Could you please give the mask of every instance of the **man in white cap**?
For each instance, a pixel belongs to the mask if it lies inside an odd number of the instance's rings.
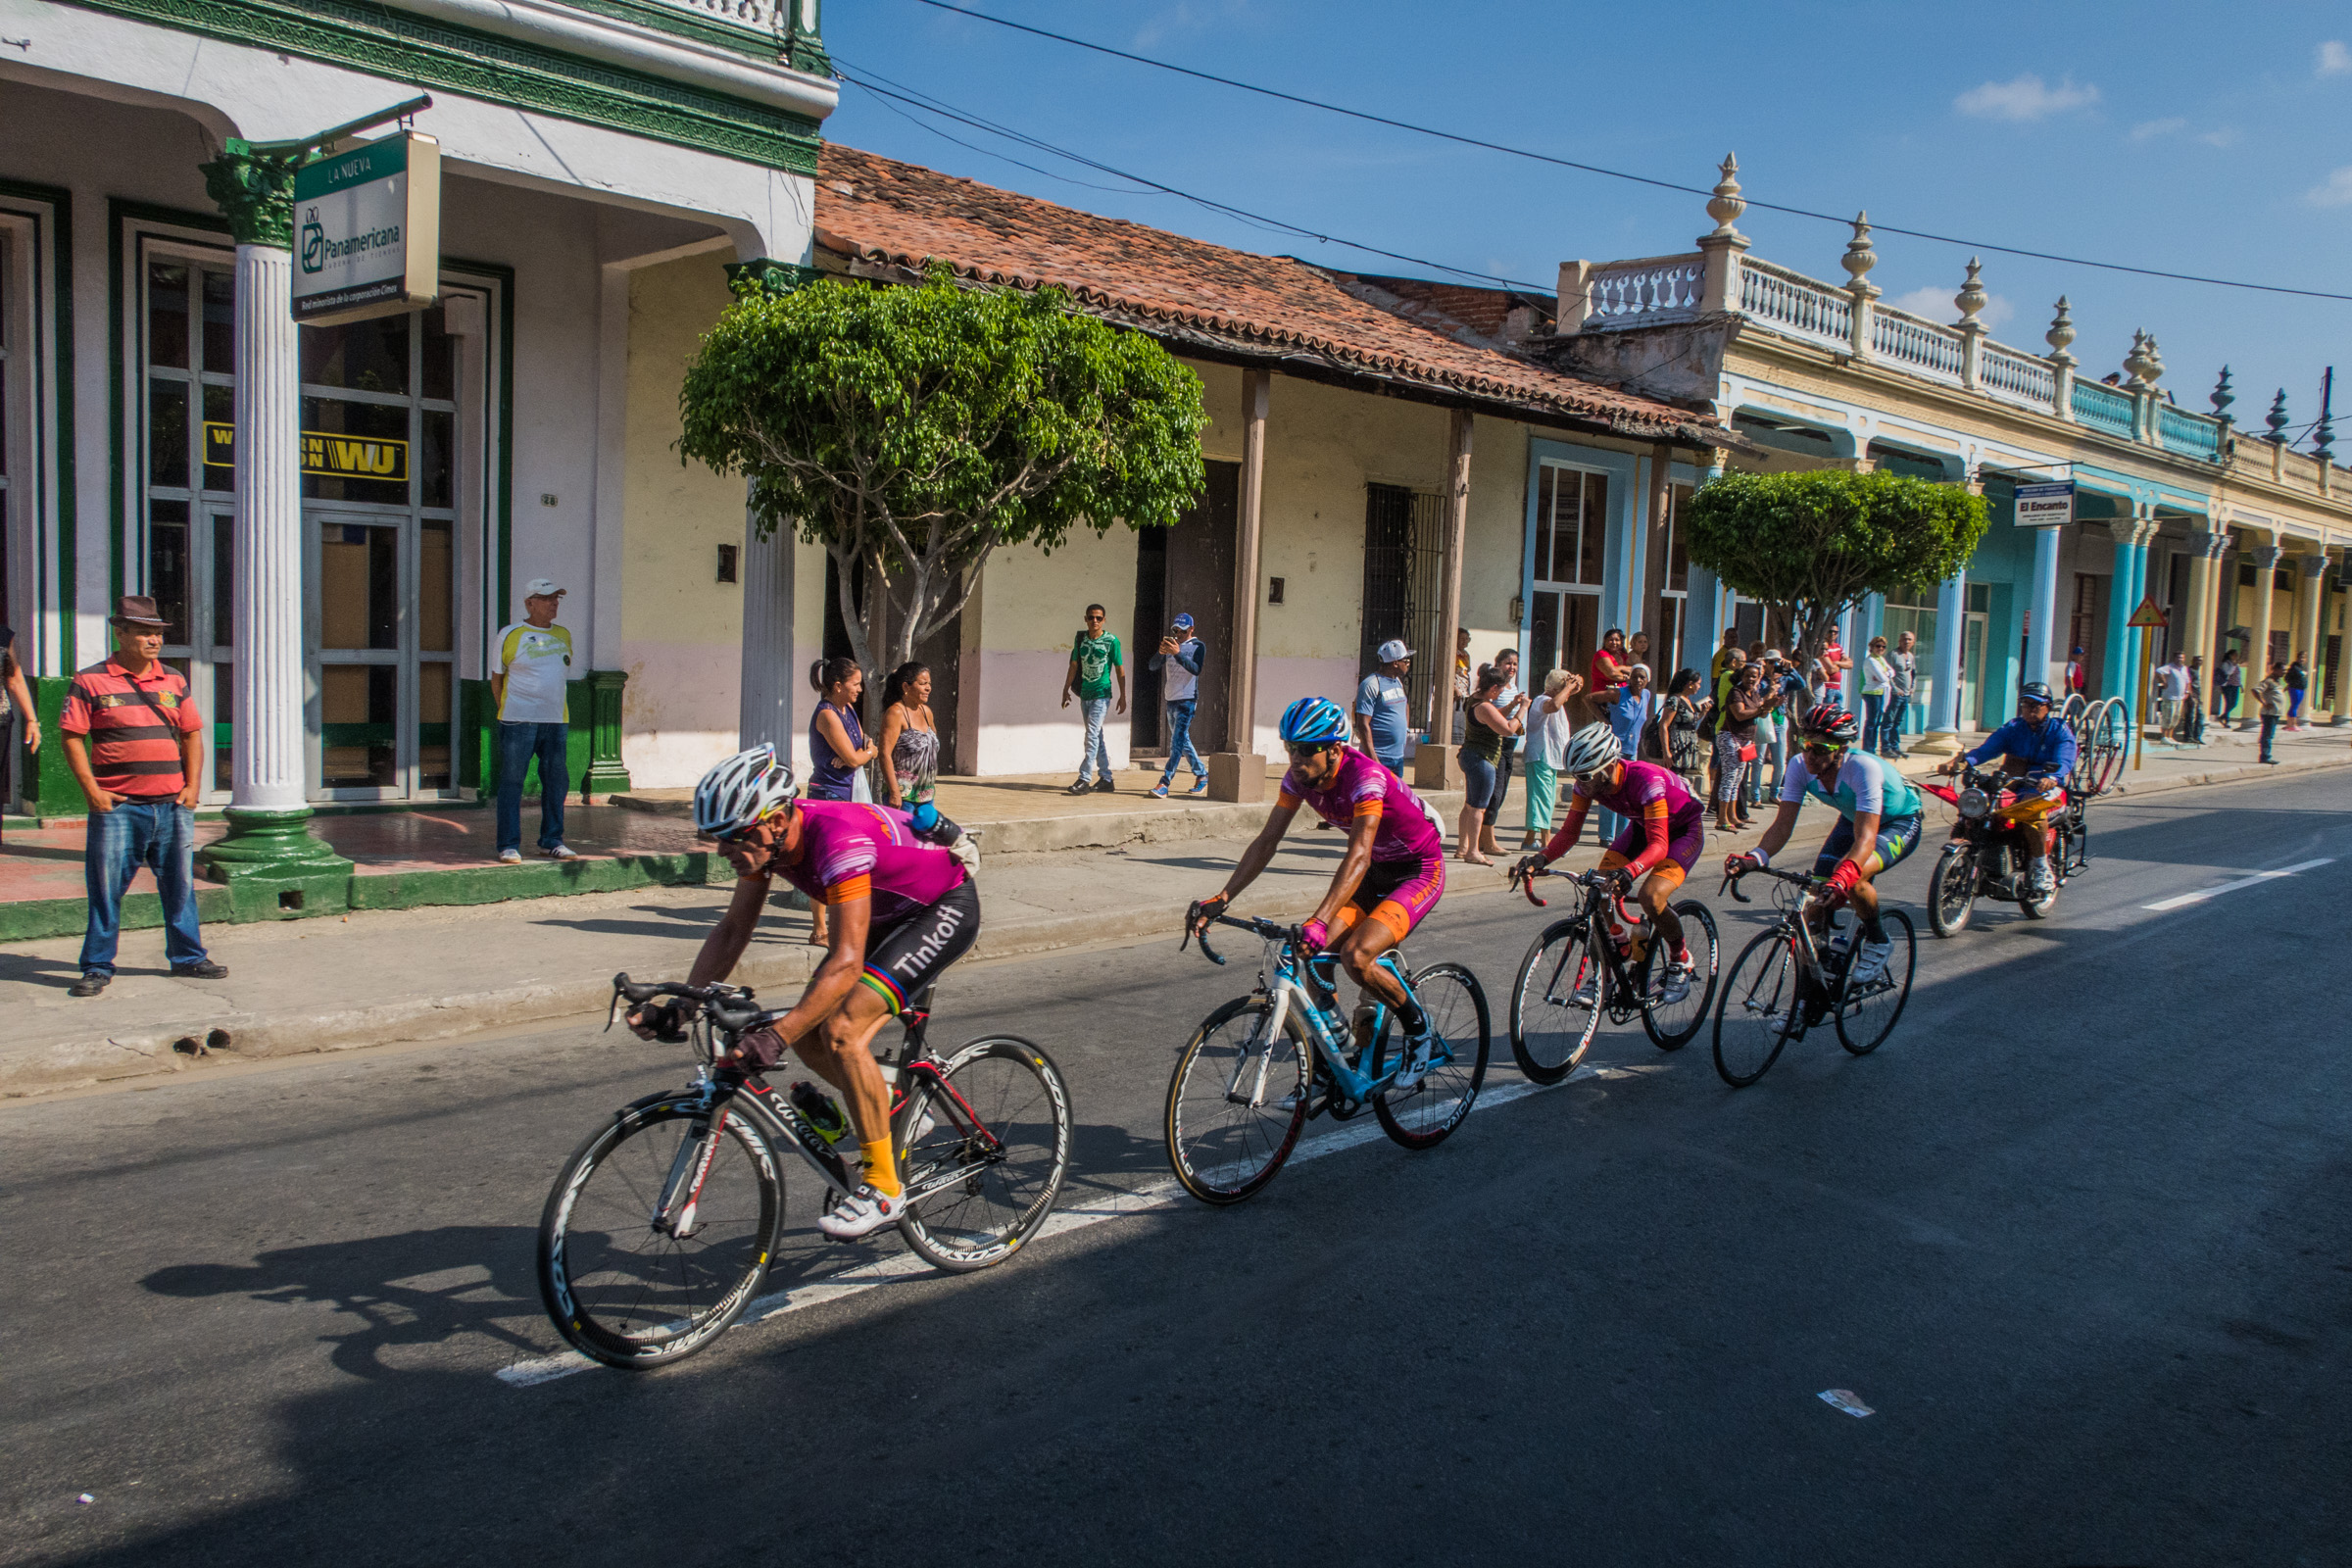
[[[1376,669],[1361,681],[1353,708],[1353,730],[1359,748],[1374,755],[1391,772],[1401,776],[1410,739],[1408,700],[1404,681],[1414,655],[1404,641],[1392,638],[1378,645]]]
[[[564,799],[569,784],[566,752],[568,735],[567,681],[573,650],[571,633],[554,620],[565,590],[545,576],[524,585],[525,620],[500,629],[494,646],[491,684],[497,711],[497,859],[504,864],[520,862],[520,807],[525,771],[536,757],[541,784],[541,820],[537,843],[540,855],[560,861],[579,858],[564,842]]]

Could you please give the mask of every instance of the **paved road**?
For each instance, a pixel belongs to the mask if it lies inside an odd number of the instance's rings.
[[[1068,1232],[981,1277],[910,1277],[766,1318],[667,1374],[500,1378],[555,1364],[529,1273],[534,1223],[551,1171],[602,1112],[680,1074],[673,1056],[579,1029],[303,1064],[0,1110],[10,1309],[0,1315],[1,1558],[32,1562],[526,1562],[1306,1560],[1975,1564],[2342,1563],[2352,1531],[2352,1073],[2343,1019],[2352,865],[2352,778],[2180,792],[2099,814],[2098,863],[2044,925],[1997,912],[1957,942],[1927,940],[1913,1006],[1886,1050],[1858,1061],[1817,1036],[1743,1093],[1716,1080],[1701,1042],[1672,1057],[1622,1034],[1596,1047],[1597,1076],[1481,1108],[1444,1149],[1418,1156],[1374,1140],[1298,1165],[1237,1210],[1178,1204]],[[1177,1037],[1238,982],[1165,943],[974,968],[954,989],[950,1034],[1010,1026],[1046,1042],[1067,1070],[1082,1119],[1076,1207],[1163,1179],[1157,1105]],[[1538,917],[1494,898],[1446,910],[1419,955],[1466,957],[1499,994]],[[815,1241],[804,1180],[778,1288],[836,1274],[859,1254]],[[2330,856],[2335,862],[2160,912],[2165,898]],[[1877,1412],[1855,1419],[1816,1396],[1847,1388]],[[1916,906],[1925,854],[1893,878]],[[1725,906],[1727,949],[1756,916]]]

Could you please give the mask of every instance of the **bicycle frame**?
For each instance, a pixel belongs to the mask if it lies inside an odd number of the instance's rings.
[[[1263,1039],[1269,1050],[1256,1057],[1255,1081],[1247,1097],[1241,1095],[1241,1078],[1250,1071],[1251,1057],[1245,1053],[1227,1089],[1228,1098],[1253,1104],[1261,1103],[1271,1044],[1279,1039],[1296,1001],[1298,1013],[1312,1039],[1318,1058],[1342,1099],[1359,1106],[1388,1088],[1404,1065],[1402,1053],[1389,1071],[1373,1076],[1359,1072],[1346,1061],[1345,1043],[1349,1042],[1350,1023],[1336,1011],[1336,974],[1328,986],[1310,972],[1314,961],[1331,961],[1328,953],[1299,962],[1298,931],[1266,922],[1218,915],[1217,922],[1251,931],[1275,946],[1270,977],[1260,974],[1269,1004]],[[1392,948],[1375,959],[1418,1003],[1403,966],[1401,948]],[[1375,1006],[1372,1037],[1377,1042],[1388,1027],[1391,1006],[1372,997]],[[1201,948],[1216,963],[1224,962],[1202,938]],[[1330,1008],[1317,997],[1317,988],[1334,999]]]
[[[1604,929],[1609,903],[1614,901],[1617,916],[1630,928],[1646,928],[1649,934],[1643,965],[1652,964],[1660,938],[1654,921],[1646,912],[1630,909],[1621,894],[1612,895],[1603,882],[1586,879],[1596,873],[1585,873],[1574,877],[1583,886],[1585,903],[1573,920],[1581,929],[1580,941],[1588,950],[1598,951],[1609,977],[1608,1005],[1613,1021],[1621,1024],[1651,1009],[1654,999],[1640,988],[1613,941],[1595,939]],[[1530,903],[1542,908],[1548,903],[1533,893],[1533,876],[1570,875],[1542,868],[1531,875],[1523,890]],[[1560,965],[1546,984],[1546,996],[1551,994],[1577,947],[1563,947]]]
[[[1813,1004],[1826,1008],[1834,1002],[1834,988],[1824,967],[1808,915],[1816,905],[1820,885],[1812,876],[1761,867],[1741,874],[1764,874],[1800,891],[1794,895],[1775,894],[1781,905],[1781,915],[1774,929],[1790,942],[1796,960],[1800,999],[1809,1004],[1793,1014],[1798,1024],[1790,1039],[1801,1038],[1819,1019],[1811,1010]],[[1726,876],[1721,892],[1728,891],[1736,902],[1752,902],[1738,891],[1738,877]]]

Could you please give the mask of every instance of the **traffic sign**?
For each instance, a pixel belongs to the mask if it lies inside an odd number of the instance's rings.
[[[2152,597],[2144,598],[2128,622],[2128,627],[2144,629],[2161,628],[2169,626],[2169,616],[2167,612],[2156,604]]]

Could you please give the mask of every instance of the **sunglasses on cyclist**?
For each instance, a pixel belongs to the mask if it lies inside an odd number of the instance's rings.
[[[1809,758],[1819,758],[1828,759],[1842,755],[1847,750],[1846,746],[1828,743],[1808,743],[1802,747],[1803,755]]]
[[[1286,745],[1287,752],[1293,760],[1303,760],[1339,744],[1337,741],[1321,743],[1290,744]]]

